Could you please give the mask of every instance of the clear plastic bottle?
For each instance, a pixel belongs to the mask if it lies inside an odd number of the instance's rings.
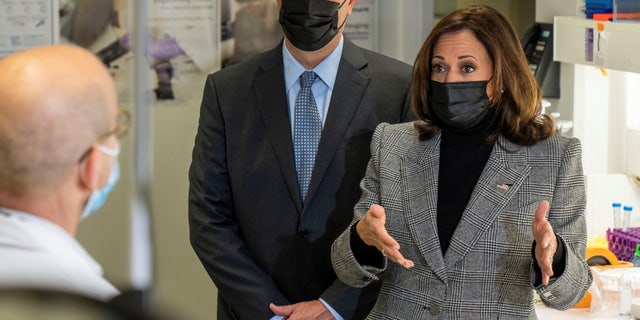
[[[633,319],[631,313],[632,295],[633,285],[632,276],[630,275],[628,269],[621,274],[619,281],[618,286],[619,291],[618,314],[618,319],[623,319],[627,320]]]
[[[623,228],[626,232],[630,226],[630,221],[632,209],[633,209],[632,206],[624,206],[623,209],[624,210]]]
[[[622,228],[622,222],[621,207],[621,203],[614,203],[612,204],[613,210],[613,216],[614,222],[613,227],[616,228]]]

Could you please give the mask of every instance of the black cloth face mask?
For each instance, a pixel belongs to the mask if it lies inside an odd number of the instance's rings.
[[[468,129],[473,127],[482,121],[487,113],[491,102],[486,92],[488,81],[457,82],[441,83],[430,79],[431,92],[428,97],[432,110],[437,118],[447,125],[457,129]]]
[[[284,33],[289,41],[297,48],[304,51],[315,51],[325,46],[338,34],[338,30],[343,26],[347,19],[338,27],[338,11],[344,4],[346,0],[339,4],[335,2],[327,0],[282,0],[279,21]]]

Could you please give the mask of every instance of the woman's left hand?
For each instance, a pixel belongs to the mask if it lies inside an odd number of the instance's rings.
[[[532,224],[534,239],[536,243],[535,250],[535,257],[542,274],[542,282],[545,286],[548,285],[550,277],[554,275],[552,266],[554,255],[557,249],[558,244],[557,239],[552,227],[548,221],[546,215],[549,209],[549,202],[545,200],[539,204],[536,210],[535,217]]]

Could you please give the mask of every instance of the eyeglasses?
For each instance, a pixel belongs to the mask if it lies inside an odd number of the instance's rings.
[[[116,127],[112,130],[98,137],[97,141],[103,140],[112,135],[114,135],[119,139],[125,136],[128,132],[130,128],[131,124],[131,117],[129,111],[123,108],[119,107],[117,117],[116,123]]]
[[[93,145],[80,157],[79,162],[82,162],[90,152],[92,148],[97,148],[106,154],[113,156],[117,156],[120,150],[119,142],[116,149],[112,150],[101,144],[98,142],[107,138],[112,135],[114,135],[119,139],[125,136],[128,132],[130,128],[131,120],[130,113],[126,109],[119,107],[117,117],[116,123],[116,127],[108,132],[99,136],[95,141]]]

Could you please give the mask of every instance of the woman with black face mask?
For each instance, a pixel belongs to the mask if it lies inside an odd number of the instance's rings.
[[[357,289],[341,282],[332,267],[330,255],[332,242],[351,222],[353,208],[360,196],[359,182],[364,175],[370,155],[369,148],[373,131],[380,122],[396,123],[414,120],[410,107],[411,65],[359,47],[341,34],[357,0],[278,0],[279,21],[285,37],[276,47],[208,76],[203,93],[199,124],[190,168],[189,219],[191,244],[218,290],[217,320],[335,319],[356,320],[365,318],[377,299],[379,284]]]
[[[368,319],[536,319],[533,303],[533,288],[548,307],[564,310],[576,304],[590,286],[592,278],[585,260],[586,241],[585,198],[580,141],[557,135],[553,121],[541,113],[541,95],[512,25],[499,11],[486,6],[472,6],[452,13],[436,25],[419,52],[413,69],[412,106],[419,121],[394,125],[382,124],[376,129],[371,146],[372,157],[361,186],[364,193],[355,208],[354,221],[334,243],[332,253],[333,266],[342,281],[358,288],[382,281],[381,293]]]

